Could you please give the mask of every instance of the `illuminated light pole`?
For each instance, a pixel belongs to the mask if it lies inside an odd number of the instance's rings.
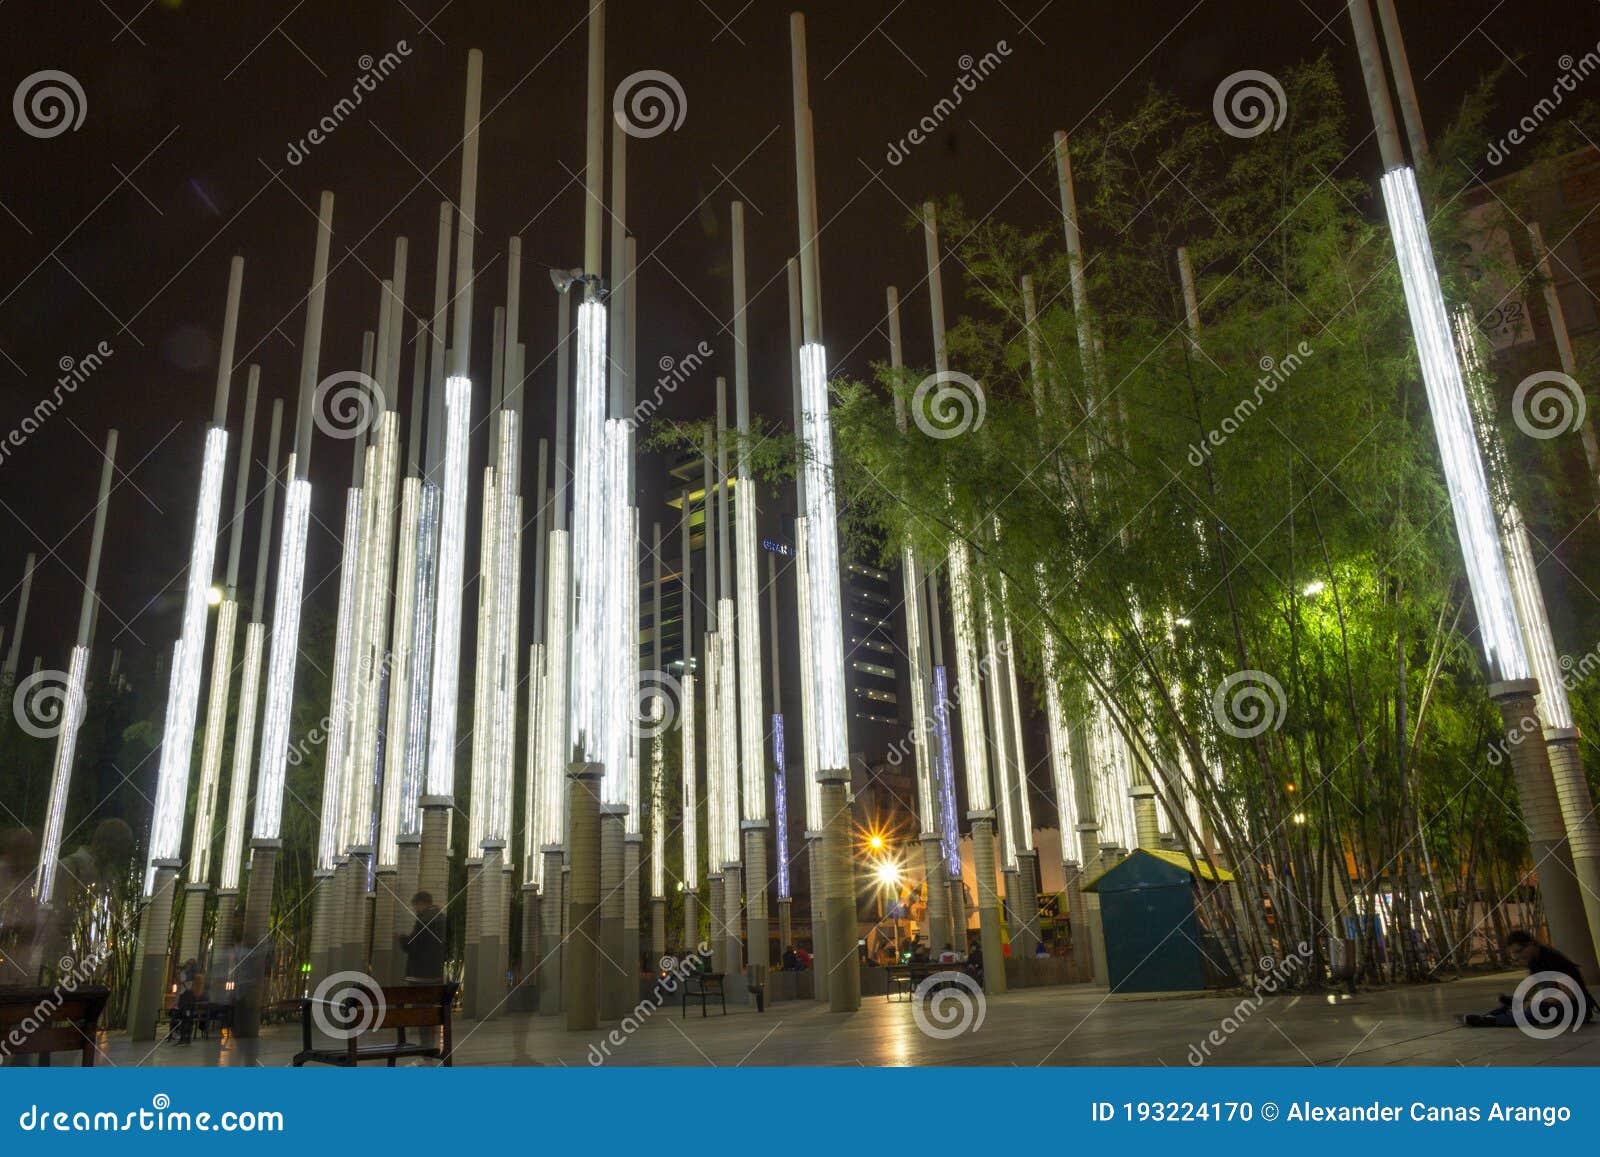
[[[395,595],[396,505],[400,471],[400,364],[404,326],[408,242],[404,236],[395,240],[392,278],[383,286],[374,380],[384,408],[376,417],[375,433],[365,469],[362,582],[358,590],[356,647],[351,665],[352,691],[349,738],[345,746],[345,784],[341,842],[351,864],[341,954],[343,966],[357,970],[368,969],[368,882],[378,861],[380,805],[378,789],[382,776],[379,762],[383,698],[392,673],[389,651],[391,598]]]
[[[1499,539],[1497,522],[1476,441],[1464,381],[1440,285],[1414,172],[1403,157],[1368,0],[1347,0],[1385,169],[1381,185],[1457,530],[1491,680],[1489,694],[1499,708],[1507,735],[1523,738],[1507,744],[1552,939],[1563,944],[1588,976],[1596,975],[1595,955],[1535,701],[1539,688],[1520,631],[1511,584]]]
[[[621,768],[603,765],[610,700],[605,693],[611,647],[605,633],[608,616],[607,534],[611,532],[606,487],[606,382],[607,314],[600,290],[604,177],[604,1],[589,0],[585,143],[585,214],[583,278],[585,297],[578,310],[578,350],[574,415],[574,493],[571,552],[575,625],[571,634],[569,733],[560,758],[568,769],[566,779],[568,839],[568,922],[562,980],[567,1028],[593,1028],[599,1019],[602,851],[600,803],[619,801]]]
[[[742,974],[745,969],[741,914],[744,884],[740,827],[741,750],[739,740],[741,718],[736,650],[738,628],[735,593],[731,507],[733,488],[728,472],[727,451],[728,434],[725,379],[718,377],[716,386],[717,412],[717,488],[718,496],[717,553],[717,585],[718,663],[717,691],[720,796],[718,802],[719,842],[723,858],[724,896],[723,930],[726,939],[728,972]]]
[[[956,696],[962,715],[963,768],[972,836],[982,951],[986,961],[1003,961],[1000,924],[1001,910],[996,878],[995,807],[991,793],[982,696],[977,655],[977,609],[974,602],[969,546],[958,536],[948,548],[947,563],[956,655]],[[924,203],[924,231],[936,373],[949,373],[936,214],[933,203]],[[986,990],[991,994],[1005,991],[1004,968],[989,967],[984,969]],[[997,719],[996,732],[1003,730]]]
[[[684,673],[680,714],[681,752],[681,819],[682,859],[681,882],[684,908],[682,946],[685,952],[694,951],[700,942],[698,906],[700,884],[698,822],[698,752],[696,732],[696,687],[693,626],[691,490],[682,491],[683,518],[680,536],[680,615]]]
[[[219,605],[207,701],[201,766],[190,845],[191,851],[177,960],[201,959],[201,935],[211,873],[212,839],[219,790],[227,711],[230,696],[238,602],[238,574],[247,503],[252,440],[259,385],[259,367],[252,365],[248,370],[246,398],[230,528],[230,543],[223,599]],[[232,921],[230,912],[219,910],[219,926]]]
[[[776,861],[774,871],[778,913],[778,943],[784,951],[793,944],[792,911],[793,907],[788,829],[788,802],[785,721],[782,706],[779,618],[778,614],[776,557],[769,552],[767,582],[769,621],[769,657],[773,713],[770,717],[773,767],[773,790]]]
[[[838,543],[825,349],[822,341],[814,148],[808,90],[804,16],[793,12],[790,17],[804,345],[800,352],[806,513],[810,552],[809,566],[819,771],[825,827],[824,883],[828,933],[829,1005],[834,1012],[854,1012],[860,1006],[860,970],[856,955],[857,923],[845,702]]]
[[[812,620],[810,611],[809,546],[806,522],[805,473],[800,469],[796,474],[795,564],[801,710],[800,731],[804,796],[804,839],[807,845],[809,904],[813,958],[826,962],[831,959],[826,950],[827,923],[823,912],[824,832],[818,758]],[[804,342],[802,291],[799,260],[791,258],[787,263],[793,421],[797,443],[804,435],[804,415],[800,352]],[[827,1001],[827,970],[819,967],[813,971],[813,999]]]
[[[650,810],[650,886],[652,957],[658,960],[667,950],[666,917],[666,843],[664,731],[666,724],[666,708],[658,691],[651,699],[649,712],[650,734],[649,806]],[[653,594],[652,609],[652,669],[658,685],[665,678],[662,666],[662,581],[661,528],[658,521],[652,527]]]
[[[280,399],[273,400],[261,514],[250,620],[246,628],[243,666],[222,857],[218,872],[218,923],[217,948],[223,952],[233,947],[235,907],[240,882],[257,722],[259,711],[262,665],[265,646],[264,609],[276,493],[283,407]],[[241,463],[248,462],[248,454],[241,455]]]
[[[421,888],[424,821],[422,801],[427,792],[435,636],[438,602],[438,573],[445,432],[445,378],[453,209],[449,202],[441,202],[438,221],[433,308],[428,329],[427,389],[425,402],[426,428],[418,479],[413,604],[410,622],[410,673],[406,684],[396,684],[398,694],[405,699],[403,729],[393,728],[393,742],[401,747],[400,790],[396,859],[395,925],[403,929],[411,918],[411,899]],[[415,445],[422,420],[414,402],[414,425],[411,444]],[[434,840],[441,840],[448,831],[447,815],[442,830],[436,822]]]
[[[289,467],[279,551],[257,779],[257,791],[250,852],[250,877],[245,903],[243,980],[236,991],[234,1033],[245,1040],[258,1036],[267,962],[269,927],[277,857],[282,845],[282,813],[299,634],[311,492],[309,469],[314,428],[312,417],[320,354],[334,198],[330,191],[321,194],[313,271],[302,344],[295,440]]]
[[[426,785],[420,804],[423,815],[418,888],[437,897],[448,895],[448,823],[454,797],[464,560],[472,397],[470,358],[473,291],[473,249],[476,227],[476,193],[483,58],[475,48],[468,55],[455,272],[455,292],[448,374],[445,384],[441,470],[438,562]]]
[[[721,648],[718,630],[718,567],[716,553],[717,532],[711,450],[708,442],[702,455],[703,477],[703,546],[706,575],[704,584],[707,627],[701,647],[706,666],[705,713],[706,781],[705,785],[706,819],[705,833],[708,892],[708,939],[715,971],[727,972],[725,922],[725,888],[722,810],[723,783],[721,726],[720,722]]]
[[[938,820],[943,873],[947,883],[950,944],[958,953],[966,950],[968,922],[956,805],[954,759],[949,716],[950,690],[943,649],[943,636],[937,570],[929,570],[926,576],[928,627],[932,665],[932,722],[938,805]]]
[[[927,658],[929,648],[928,625],[923,606],[924,577],[917,551],[909,543],[901,549],[901,566],[908,677],[911,693],[911,730],[917,786],[917,814],[927,897],[926,916],[931,950],[937,954],[943,941],[949,938],[949,893],[941,846],[934,766],[936,748],[929,740],[935,737],[929,710]],[[904,368],[898,292],[892,285],[886,291],[891,367],[896,372]],[[903,399],[897,392],[893,397],[897,427],[903,437],[907,432],[907,418]]]
[[[231,261],[212,418],[205,437],[202,468],[179,639],[174,649],[144,881],[144,896],[152,900],[158,887],[167,893],[166,901],[153,903],[147,917],[163,911],[170,920],[171,895],[181,861],[183,827],[203,667],[209,592],[211,588],[227,456],[227,413],[244,261],[236,256]],[[129,1034],[136,1040],[152,1039],[165,984],[170,929],[149,919],[141,923],[139,949],[129,1007]]]
[[[349,860],[339,850],[345,790],[344,755],[348,741],[350,689],[354,661],[358,593],[363,583],[362,530],[366,455],[364,428],[357,426],[354,439],[351,485],[346,490],[333,656],[316,859],[313,865],[314,890],[316,894],[311,952],[311,976],[313,985],[342,968],[343,904],[349,890]],[[360,378],[371,381],[375,338],[371,330],[364,332]]]
[[[426,410],[427,326],[419,326],[415,347],[405,478],[401,482],[391,652],[387,672],[388,704],[378,816],[375,865],[372,949],[373,975],[382,983],[398,983],[400,977],[396,936],[409,909],[410,894],[404,893],[400,878],[400,835],[410,695],[413,680],[414,620],[416,616],[423,419]]]
[[[518,991],[518,1011],[534,1011],[534,995],[542,985],[541,955],[543,945],[540,885],[543,872],[541,841],[542,775],[545,731],[548,726],[546,656],[544,634],[548,531],[548,498],[549,442],[541,437],[538,444],[535,490],[534,572],[533,595],[530,608],[534,639],[529,649],[527,717],[527,742],[524,768],[523,865],[521,894],[522,932]]]
[[[1008,752],[1012,769],[1008,776],[1008,789],[1011,794],[1010,814],[1014,832],[1015,882],[1018,889],[1012,902],[1016,923],[1011,938],[1016,956],[1016,946],[1020,942],[1022,960],[1031,959],[1042,940],[1039,918],[1037,883],[1037,852],[1034,840],[1030,797],[1024,752],[1020,702],[1015,660],[1016,653],[1011,625],[1009,587],[1007,579],[1002,575],[999,581],[998,599],[1000,632],[999,671],[1011,734]]]
[[[635,380],[634,370],[637,317],[636,239],[629,237],[625,242],[623,293],[626,301],[626,332],[622,347],[624,363],[623,423],[627,434],[627,504],[630,514],[624,574],[627,594],[626,633],[621,641],[628,679],[629,694],[619,726],[627,737],[627,812],[623,853],[623,959],[626,968],[624,1004],[631,1000],[636,987],[641,936],[641,868],[645,804],[642,792],[639,694],[641,673],[638,640],[640,613],[640,584],[639,551],[642,541],[636,482],[637,459],[634,448]]]
[[[767,897],[768,869],[768,818],[761,659],[761,610],[758,586],[757,488],[751,471],[750,448],[752,435],[749,390],[749,330],[746,291],[744,205],[732,202],[732,266],[735,352],[735,417],[739,439],[736,460],[737,519],[735,524],[739,727],[741,779],[741,827],[744,833],[744,860],[749,973],[753,987],[764,988],[769,964],[770,919]]]
[[[31,977],[39,980],[42,964],[55,962],[58,919],[53,907],[61,840],[77,742],[77,732],[82,723],[86,701],[85,685],[89,661],[99,568],[118,437],[116,429],[108,432],[96,505],[88,564],[85,574],[75,646],[70,653],[65,691],[56,709],[59,726],[48,803],[33,894],[39,906],[38,928],[28,972]],[[163,875],[163,886],[146,904],[144,921],[160,925],[162,959],[153,966],[158,968],[165,958],[165,930],[170,923],[173,875]]]

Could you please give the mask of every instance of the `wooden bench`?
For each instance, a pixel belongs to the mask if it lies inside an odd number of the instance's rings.
[[[910,1001],[922,983],[931,978],[942,973],[958,973],[969,976],[973,975],[965,962],[943,963],[929,961],[925,962],[913,962],[886,966],[887,982],[885,995],[888,1002],[898,999]]]
[[[688,1004],[691,999],[699,1002],[702,1008],[702,1017],[706,1017],[709,1000],[714,997],[719,1000],[722,1014],[726,1016],[725,974],[714,972],[695,972],[687,976],[682,987],[682,1016],[686,1017]]]
[[[353,1067],[365,1061],[383,1060],[392,1068],[401,1057],[435,1058],[448,1068],[452,1062],[452,1009],[459,987],[456,982],[429,985],[386,986],[380,989],[381,996],[373,1025],[364,1032],[351,1034],[340,1047],[318,1049],[313,1044],[313,1018],[315,1002],[308,999],[301,1001],[302,1049],[291,1061],[295,1068],[310,1062]],[[441,1029],[442,1041],[438,1046],[407,1040],[406,1028]],[[350,1024],[362,1019],[361,1001],[353,995],[344,1001],[344,1016]],[[389,1043],[359,1044],[360,1038],[372,1033],[393,1029],[397,1040]]]
[[[82,1067],[92,1067],[95,1059],[95,1030],[109,997],[109,989],[102,986],[85,986],[69,991],[56,987],[0,987],[0,1056],[37,1055],[39,1066],[49,1066],[52,1052],[79,1051]]]

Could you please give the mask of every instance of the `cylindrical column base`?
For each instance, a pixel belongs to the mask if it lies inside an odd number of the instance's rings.
[[[640,867],[642,847],[640,837],[635,834],[626,834],[624,844],[623,890],[624,899],[622,964],[626,971],[623,982],[625,1006],[624,1015],[636,1005],[639,999],[640,949],[641,932],[640,911]]]
[[[266,998],[271,969],[275,962],[275,947],[270,936],[270,920],[275,880],[275,868],[281,844],[278,840],[254,840],[251,845],[249,871],[240,954],[235,970],[236,986],[233,1033],[241,1039],[252,1039],[259,1036],[261,1013]]]
[[[224,984],[233,979],[232,973],[234,966],[233,957],[238,938],[236,934],[237,906],[237,891],[218,890],[212,954],[212,967]]]
[[[838,778],[826,779],[820,784],[822,812],[826,825],[823,838],[824,900],[828,942],[828,997],[830,1009],[835,1012],[855,1012],[860,1006],[861,979],[857,945],[859,933],[853,865],[853,818],[848,797],[848,780],[841,771]]]
[[[939,839],[935,832],[921,836],[926,898],[924,928],[930,954],[935,960],[947,943],[954,950],[949,917],[949,894]]]
[[[654,962],[659,962],[660,958],[667,954],[668,941],[666,923],[666,899],[651,899],[651,951]]]
[[[724,876],[719,872],[708,877],[709,888],[708,917],[708,944],[711,954],[711,971],[726,973],[728,969]]]
[[[573,1031],[593,1030],[599,1022],[598,967],[600,935],[601,871],[601,820],[598,800],[603,767],[593,763],[573,763],[567,768],[567,781],[570,851],[570,870],[567,882],[568,906],[566,949],[563,971],[565,1027]]]
[[[1137,845],[1140,849],[1148,851],[1161,850],[1162,845],[1160,835],[1154,787],[1149,785],[1134,785],[1129,793],[1133,801]]]
[[[704,942],[700,926],[700,905],[698,892],[685,888],[683,895],[683,932],[681,946],[685,955],[698,951]]]
[[[751,827],[746,834],[746,866],[745,891],[748,967],[751,986],[764,989],[770,965],[770,919],[767,888],[768,868],[767,831],[763,828]]]
[[[1531,852],[1552,944],[1574,961],[1591,984],[1598,978],[1593,941],[1567,838],[1567,832],[1553,778],[1549,754],[1535,707],[1536,682],[1530,679],[1493,684],[1488,691],[1500,711],[1505,729],[1504,739],[1518,791],[1524,824],[1528,828]]]
[[[467,920],[464,942],[464,957],[462,970],[461,1015],[469,1020],[478,1016],[478,999],[480,995],[480,945],[482,933],[482,882],[484,863],[481,854],[466,859],[465,911]]]
[[[1037,954],[1042,937],[1038,905],[1036,851],[1019,851],[1017,855],[1018,869],[1016,874],[1017,894],[1014,909],[1019,925],[1011,937],[1013,955],[1025,960]]]
[[[502,937],[502,895],[505,875],[502,863],[502,848],[486,846],[478,880],[480,909],[477,954],[477,970],[472,976],[472,986],[478,990],[475,1012],[480,1021],[492,1019],[503,1010],[505,991],[504,947]]]
[[[397,926],[398,912],[396,898],[399,893],[399,872],[396,866],[378,867],[374,875],[373,930],[372,935],[372,975],[381,984],[397,984],[400,978],[398,939],[401,929]]]
[[[1592,941],[1600,949],[1600,823],[1597,819],[1575,728],[1545,732],[1554,785],[1561,809],[1577,880]]]
[[[563,964],[565,954],[564,919],[567,904],[564,892],[564,854],[559,848],[548,848],[539,853],[544,857],[543,884],[540,907],[540,954],[538,960],[538,1011],[541,1016],[554,1016],[561,1012],[564,995]]]
[[[332,957],[338,895],[343,882],[336,871],[318,869],[313,872],[312,889],[314,894],[312,934],[310,953],[310,986],[314,989],[319,982],[333,971]]]
[[[417,890],[429,893],[436,905],[445,910],[449,909],[449,849],[448,845],[450,812],[453,802],[450,797],[426,796],[420,802],[422,817],[422,828],[418,867]]]
[[[985,817],[972,819],[972,834],[976,880],[976,902],[978,909],[985,992],[990,996],[1006,992],[1006,987],[1001,922],[1001,909],[997,883],[996,849],[993,818]]]
[[[173,898],[177,875],[177,862],[157,862],[152,891],[140,922],[139,938],[128,1008],[128,1030],[133,1041],[153,1041],[163,1004],[168,973],[168,951],[170,939]]]
[[[629,1003],[626,999],[626,981],[629,971],[625,957],[624,919],[626,899],[623,885],[625,852],[624,816],[621,812],[608,810],[603,805],[600,816],[600,865],[599,1014],[602,1020],[617,1020],[623,1017]]]
[[[743,874],[740,865],[730,863],[724,866],[723,881],[725,955],[727,972],[731,974],[742,973],[745,965],[744,948],[742,932]]]
[[[781,952],[793,946],[793,936],[792,915],[793,903],[791,899],[780,899],[777,904],[778,934],[778,940]]]
[[[204,962],[202,958],[202,931],[209,890],[206,884],[189,884],[184,887],[184,913],[181,928],[176,959],[181,965],[193,958],[204,972]]]

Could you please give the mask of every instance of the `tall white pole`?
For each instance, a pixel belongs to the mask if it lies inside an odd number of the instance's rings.
[[[10,645],[0,675],[0,688],[5,692],[0,697],[8,701],[10,697],[10,689],[15,683],[37,556],[31,551],[26,557],[14,624],[10,637]]]
[[[266,978],[269,926],[276,862],[282,846],[282,811],[299,634],[311,494],[309,471],[313,434],[314,393],[318,378],[334,200],[331,191],[321,194],[313,271],[302,344],[295,441],[288,476],[279,551],[255,809],[252,827],[250,874],[245,913],[243,978],[236,1000],[234,1032],[244,1040],[258,1035]]]

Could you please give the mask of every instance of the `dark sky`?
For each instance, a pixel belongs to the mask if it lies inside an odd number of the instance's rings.
[[[409,307],[429,308],[438,202],[455,198],[466,50],[486,52],[474,375],[485,398],[491,309],[504,300],[506,237],[521,233],[526,261],[523,325],[540,427],[549,425],[555,302],[540,267],[581,261],[584,0],[305,0],[272,4],[243,0],[9,0],[0,10],[4,92],[43,68],[71,73],[85,93],[82,127],[47,140],[25,135],[11,115],[0,121],[0,437],[55,385],[58,364],[108,342],[114,354],[35,435],[0,461],[0,616],[10,624],[25,552],[41,554],[23,660],[63,667],[75,617],[101,445],[107,426],[121,428],[121,467],[103,568],[100,647],[170,648],[177,612],[230,255],[246,256],[238,360],[262,364],[264,395],[293,401],[319,189],[338,194],[322,375],[357,364],[362,330],[376,327],[379,277],[388,275],[395,235],[411,238]],[[1220,79],[1242,68],[1276,71],[1325,51],[1335,58],[1359,119],[1366,116],[1344,0],[874,0],[809,6],[811,97],[816,119],[825,322],[832,365],[855,373],[883,354],[883,287],[902,286],[909,360],[928,360],[921,241],[901,224],[922,198],[959,192],[970,209],[1037,226],[1055,215],[1053,173],[1041,163],[1052,132],[1128,106],[1151,80],[1204,108]],[[640,238],[640,393],[660,357],[682,357],[704,339],[719,356],[663,407],[668,416],[703,413],[713,373],[731,374],[728,202],[746,201],[755,411],[788,415],[786,257],[796,249],[787,6],[770,0],[610,2],[606,91],[635,70],[661,69],[680,81],[688,108],[678,131],[629,143],[629,227]],[[1564,54],[1582,55],[1600,40],[1595,0],[1399,0],[1426,120],[1438,129],[1479,75],[1515,57],[1501,103],[1508,121],[1549,89]],[[321,527],[312,533],[310,581],[329,602],[350,445],[321,440],[315,453]],[[931,139],[891,166],[885,151],[952,89],[966,55],[981,57],[1003,40],[1010,54]],[[328,140],[294,166],[286,154],[355,84],[364,54],[379,57],[404,41],[410,53]],[[234,422],[243,404],[243,373],[235,375]],[[641,520],[666,516],[647,497]],[[1375,153],[1351,162],[1376,175]]]

